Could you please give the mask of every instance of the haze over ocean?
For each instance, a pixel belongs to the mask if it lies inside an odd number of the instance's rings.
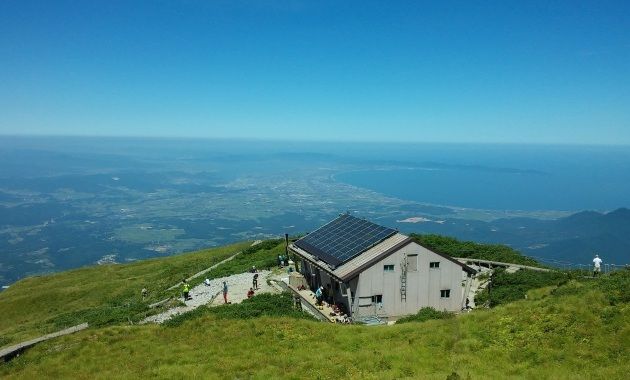
[[[334,178],[338,181],[373,190],[392,197],[437,205],[494,210],[554,210],[575,212],[585,210],[610,211],[620,207],[630,207],[630,146],[549,145],[533,144],[454,144],[432,143],[365,143],[286,141],[260,140],[104,138],[60,137],[51,138],[31,137],[0,137],[0,152],[23,152],[25,163],[6,166],[0,170],[0,174],[17,178],[42,174],[30,172],[35,167],[46,167],[45,172],[54,173],[56,169],[41,163],[36,165],[28,164],[32,152],[57,152],[69,155],[112,155],[128,165],[137,159],[161,162],[172,161],[180,170],[213,170],[226,175],[225,167],[229,165],[233,174],[251,170],[251,161],[258,157],[286,157],[287,161],[296,158],[307,167],[321,160],[339,165]],[[276,162],[268,161],[258,169],[261,174],[281,170]],[[90,172],[108,169],[109,162],[100,167],[96,164],[79,169]],[[339,168],[348,163],[359,166],[348,172]],[[299,171],[298,166],[287,166]]]
[[[435,146],[418,145],[416,155],[407,153],[407,159],[415,164],[407,168],[400,168],[347,172],[336,175],[335,179],[398,198],[433,204],[472,208],[498,210],[553,210],[576,211],[587,210],[610,211],[620,207],[630,207],[630,147],[580,146],[498,145],[443,145],[440,149]]]

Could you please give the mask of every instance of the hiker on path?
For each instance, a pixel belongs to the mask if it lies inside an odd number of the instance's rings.
[[[253,281],[252,284],[254,289],[258,290],[258,275],[256,272],[253,277]]]
[[[472,308],[470,305],[470,301],[468,297],[467,297],[465,301],[465,305],[464,310],[468,312],[473,309]],[[527,299],[527,295],[525,295],[526,300]]]
[[[190,287],[186,280],[184,280],[183,283],[183,296],[185,301],[190,299],[189,293],[190,291]]]
[[[223,291],[224,303],[227,304],[228,302],[227,298],[228,292],[228,287],[226,282],[224,280],[223,285]]]
[[[247,293],[247,297],[248,299],[254,296],[254,291],[251,287]]]
[[[593,258],[594,267],[593,274],[594,277],[598,275],[601,271],[601,265],[602,261],[596,253],[594,260]]]
[[[207,286],[210,286],[211,285],[210,282],[209,278],[207,278],[204,280],[204,284]]]
[[[318,306],[321,306],[322,302],[323,294],[323,287],[321,286],[315,291],[316,302]]]

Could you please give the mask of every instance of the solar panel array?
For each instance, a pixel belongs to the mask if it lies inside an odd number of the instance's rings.
[[[343,214],[336,219],[302,238],[296,241],[295,245],[305,250],[330,265],[337,266],[351,259],[396,233],[397,231],[393,229],[381,226],[365,220],[357,218],[348,214]]]

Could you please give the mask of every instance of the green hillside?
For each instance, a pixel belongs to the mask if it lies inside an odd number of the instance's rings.
[[[127,318],[139,319],[147,309],[146,305],[159,300],[166,294],[165,290],[185,277],[190,276],[248,247],[251,243],[245,242],[224,247],[200,251],[188,254],[149,260],[122,265],[109,265],[88,267],[46,276],[31,277],[18,282],[0,294],[0,309],[2,313],[0,320],[0,346],[21,341],[80,323],[85,322],[86,317],[92,325],[111,323],[121,319],[127,322]],[[146,287],[150,292],[146,303],[141,301],[141,289]]]
[[[538,262],[533,259],[523,256],[517,251],[507,246],[498,244],[484,244],[468,241],[463,241],[450,237],[432,234],[421,235],[412,233],[410,236],[418,243],[433,251],[449,255],[453,257],[461,257],[494,261],[526,265],[531,266],[541,266]]]
[[[630,309],[629,305],[630,271],[623,271],[594,280],[568,276],[560,281],[555,277],[548,282],[535,278],[540,287],[527,290],[527,297],[450,318],[376,327],[337,325],[314,322],[291,309],[287,297],[259,295],[244,304],[199,309],[190,315],[165,325],[130,325],[127,318],[134,320],[149,313],[138,295],[142,287],[150,287],[152,301],[164,296],[162,289],[247,247],[248,242],[231,246],[131,264],[89,268],[21,281],[0,295],[0,332],[4,345],[56,329],[61,321],[86,316],[102,323],[81,332],[42,343],[9,362],[0,365],[0,377],[5,378],[231,378],[336,378],[428,378],[445,379],[450,375],[464,379],[508,378],[565,379],[581,378],[622,379],[630,372]],[[271,259],[284,248],[281,242],[275,241],[240,256],[216,272],[226,274],[244,271],[251,260],[273,266]],[[528,275],[504,279],[511,287],[519,281],[533,281]],[[100,318],[95,310],[111,318]]]

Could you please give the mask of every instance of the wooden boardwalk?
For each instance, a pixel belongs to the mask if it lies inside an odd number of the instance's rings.
[[[300,296],[302,306],[306,308],[315,318],[323,322],[329,322],[333,323],[335,322],[334,318],[329,315],[333,310],[329,306],[324,306],[323,309],[319,309],[315,304],[314,293],[309,290],[298,290],[293,286],[287,284],[282,281],[275,281],[282,289],[289,291],[294,295]]]
[[[454,259],[466,264],[476,264],[480,266],[486,266],[486,265],[502,267],[510,267],[522,269],[526,269],[530,270],[548,272],[553,270],[550,269],[530,266],[518,264],[509,263],[478,259],[470,258],[462,258],[454,257]]]
[[[0,359],[7,361],[20,354],[24,350],[33,346],[38,343],[57,337],[74,333],[87,328],[89,323],[84,323],[66,329],[49,334],[27,341],[11,346],[1,349],[0,350]]]

